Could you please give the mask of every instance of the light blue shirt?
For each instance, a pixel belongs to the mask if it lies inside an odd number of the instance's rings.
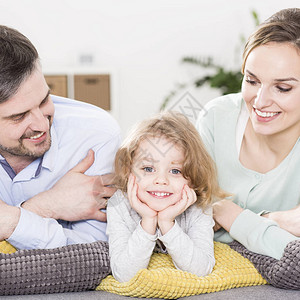
[[[86,175],[100,175],[112,172],[114,157],[120,142],[120,131],[116,121],[104,110],[88,104],[51,95],[55,108],[54,121],[51,130],[52,145],[42,158],[37,159],[15,176],[2,156],[0,156],[1,165],[0,170],[0,199],[12,206],[17,206],[39,193],[49,189],[67,172],[86,156],[89,149],[93,149],[95,153],[95,163],[86,171]],[[106,223],[94,220],[89,220],[73,222],[69,222],[47,218],[43,218],[36,214],[21,208],[21,213],[19,221],[14,231],[7,241],[19,249],[52,248],[78,243],[85,243],[100,240],[107,240],[106,233]]]

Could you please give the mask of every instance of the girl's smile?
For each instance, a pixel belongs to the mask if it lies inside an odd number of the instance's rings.
[[[160,191],[148,191],[149,194],[154,197],[159,198],[161,198],[170,197],[168,196],[172,195],[172,193]]]

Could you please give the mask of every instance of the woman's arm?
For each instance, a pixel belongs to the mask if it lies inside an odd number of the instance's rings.
[[[289,242],[297,239],[297,237],[283,229],[274,221],[270,219],[262,217],[247,209],[243,209],[229,200],[222,200],[222,201],[215,203],[213,207],[214,213],[214,217],[217,223],[229,232],[230,236],[245,246],[249,250],[261,254],[273,257],[279,259],[283,256],[284,249]]]

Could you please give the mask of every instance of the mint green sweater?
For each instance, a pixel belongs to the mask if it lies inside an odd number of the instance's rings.
[[[215,233],[215,240],[227,243],[234,239],[238,241],[251,251],[280,259],[283,253],[285,246],[291,241],[299,238],[280,228],[277,223],[259,215],[263,211],[275,211],[288,210],[300,204],[300,144],[298,139],[292,150],[286,158],[274,169],[264,174],[253,171],[244,167],[239,160],[236,144],[236,127],[243,100],[241,94],[232,94],[223,96],[209,102],[198,119],[196,126],[209,152],[215,161],[217,166],[219,183],[222,189],[234,194],[234,202],[245,210],[237,217],[232,226],[228,234],[225,230],[221,230]],[[261,156],[261,160],[266,159]]]

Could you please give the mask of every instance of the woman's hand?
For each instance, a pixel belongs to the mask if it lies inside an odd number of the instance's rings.
[[[272,212],[264,215],[262,216],[270,219],[273,220],[278,223],[279,226],[283,229],[298,237],[300,237],[300,206],[298,206],[294,208],[286,211],[280,211]]]
[[[215,232],[221,229],[222,227],[220,224],[215,221],[215,220],[214,218],[215,224],[213,228],[214,232]]]
[[[196,202],[197,198],[195,191],[188,186],[189,185],[184,185],[182,192],[182,198],[176,203],[159,212],[158,213],[158,225],[163,235],[169,231],[173,226],[175,221],[175,218],[182,213],[190,206],[194,203]]]
[[[214,228],[215,231],[219,230],[221,226],[222,227],[227,231],[229,232],[231,227],[237,216],[244,210],[236,204],[229,200],[224,199],[213,204],[213,217],[215,221],[216,224]]]
[[[144,230],[150,234],[155,234],[157,226],[157,212],[153,210],[139,199],[138,196],[138,185],[135,180],[136,179],[134,175],[130,174],[127,186],[127,192],[129,201],[131,206],[141,217],[142,218],[141,225]]]

